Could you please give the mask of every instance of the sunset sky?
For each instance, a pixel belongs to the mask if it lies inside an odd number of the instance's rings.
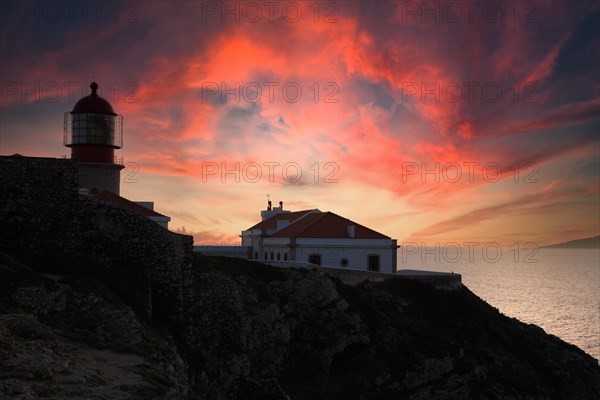
[[[121,194],[132,200],[153,200],[158,211],[172,217],[170,229],[194,235],[196,243],[238,243],[240,231],[256,223],[269,195],[275,204],[281,200],[291,210],[315,208],[336,213],[404,242],[432,243],[489,241],[505,244],[533,242],[541,245],[600,234],[600,112],[600,10],[596,2],[581,1],[487,2],[415,2],[393,1],[253,2],[163,1],[21,3],[0,2],[0,154],[52,157],[70,153],[63,145],[63,116],[96,80],[100,93],[124,119],[124,147],[118,151],[128,165],[122,173]]]

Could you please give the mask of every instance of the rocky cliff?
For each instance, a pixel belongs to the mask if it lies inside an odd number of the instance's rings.
[[[275,399],[346,399],[600,399],[600,369],[597,361],[579,349],[543,332],[540,328],[503,316],[464,287],[452,291],[438,290],[421,282],[398,279],[347,286],[338,278],[316,270],[283,270],[234,258],[206,258],[192,254],[192,237],[172,233],[146,218],[78,193],[78,167],[72,160],[0,156],[0,399]]]
[[[417,282],[396,280],[350,286],[316,271],[279,269],[235,259],[194,257],[192,272],[192,297],[181,328],[172,328],[169,322],[143,313],[142,284],[126,273],[80,262],[76,265],[24,255],[17,257],[0,255],[0,398],[21,399],[45,398],[64,399],[499,399],[597,399],[600,392],[600,369],[597,361],[577,348],[543,332],[540,328],[504,316],[465,288],[455,291],[441,291]]]

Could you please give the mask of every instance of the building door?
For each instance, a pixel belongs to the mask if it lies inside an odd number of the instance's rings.
[[[320,254],[310,254],[309,257],[308,262],[312,264],[321,265],[322,265],[322,261],[321,256]]]
[[[379,255],[368,255],[368,270],[378,272],[380,269],[380,259]]]

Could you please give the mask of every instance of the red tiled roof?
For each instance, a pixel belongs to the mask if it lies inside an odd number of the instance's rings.
[[[284,213],[278,214],[264,221],[262,221],[251,227],[246,230],[261,229],[277,229],[277,221],[282,220],[287,220],[291,223],[301,217],[315,210],[304,210],[302,211]]]
[[[102,191],[94,196],[99,199],[113,204],[129,210],[140,215],[148,217],[165,217],[165,215],[159,213],[138,204],[125,198],[108,191]]]
[[[354,225],[355,233],[353,238],[358,239],[391,239],[391,238],[336,214],[331,212],[321,212],[308,215],[296,222],[287,226],[269,237],[276,238],[351,238],[348,233],[348,226]]]

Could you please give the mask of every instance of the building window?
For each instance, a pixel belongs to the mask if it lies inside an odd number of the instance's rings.
[[[340,266],[343,267],[348,267],[349,265],[349,260],[346,258],[342,258],[340,261]]]
[[[287,261],[288,260],[288,256],[287,253],[284,253],[284,261]]]
[[[320,254],[310,254],[308,258],[308,262],[312,264],[321,265],[322,265],[322,261],[321,256]]]
[[[255,252],[254,254],[254,258],[257,259],[258,259],[258,252]]]
[[[268,260],[268,253],[266,252],[265,251],[264,260]]]
[[[274,252],[271,252],[270,255],[270,260],[274,260]]]
[[[277,255],[277,261],[280,261],[281,259],[281,253],[278,252]]]
[[[368,270],[378,272],[380,269],[380,259],[379,255],[368,255]]]

